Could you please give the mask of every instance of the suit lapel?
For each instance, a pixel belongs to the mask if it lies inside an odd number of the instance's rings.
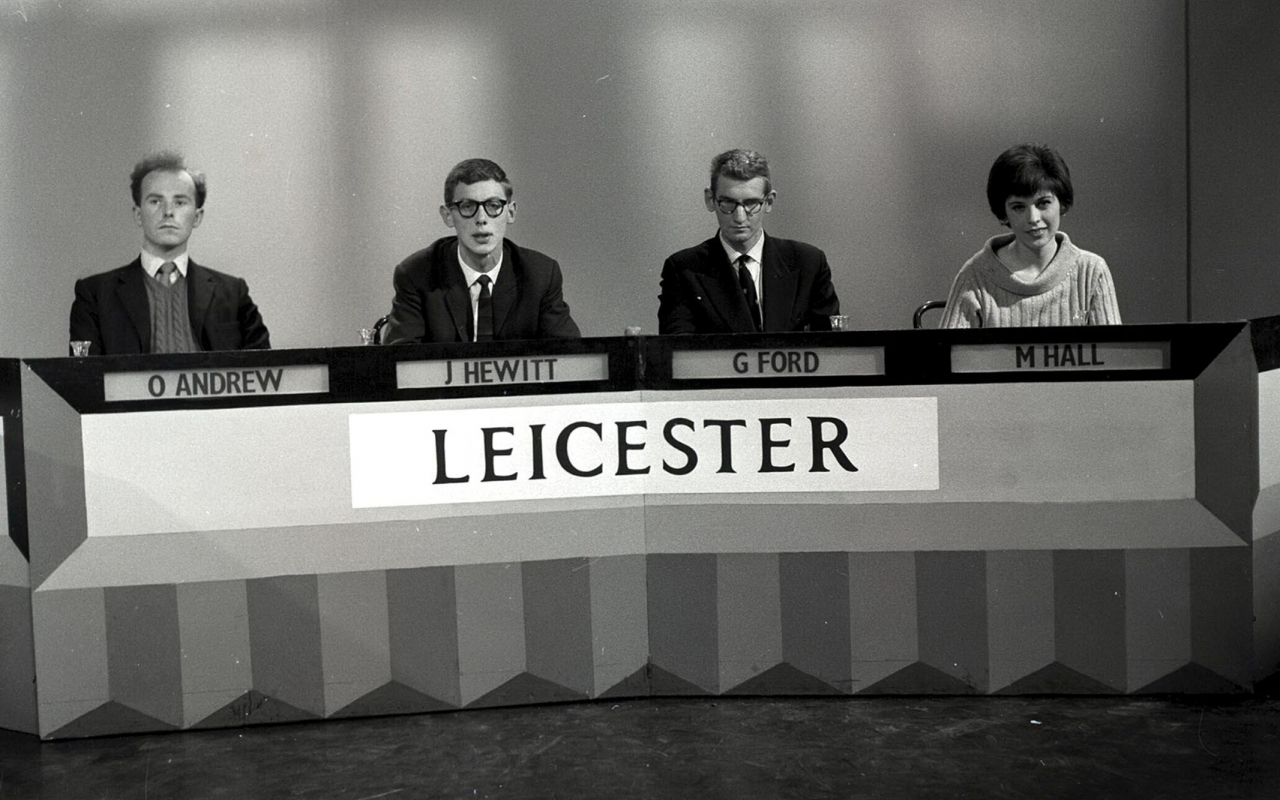
[[[141,257],[123,271],[115,288],[119,301],[138,337],[141,353],[151,353],[150,307],[144,282],[146,278],[141,266]]]
[[[197,347],[202,349],[205,345],[205,324],[209,310],[214,300],[215,288],[212,276],[203,268],[189,259],[187,274],[188,310],[194,339]]]
[[[763,314],[764,330],[774,332],[790,330],[791,325],[790,313],[794,306],[798,280],[797,273],[782,258],[772,240],[766,234],[761,263],[764,300]]]
[[[445,305],[451,317],[459,341],[472,341],[471,308],[471,298],[464,274],[458,261],[456,240],[454,245],[446,250],[446,277]]]
[[[700,288],[710,304],[725,321],[730,330],[737,332],[752,332],[754,325],[746,299],[736,278],[733,266],[717,236],[703,245],[707,248],[706,257],[703,261],[704,269],[698,277]]]
[[[494,285],[492,298],[494,319],[494,336],[498,338],[515,303],[518,293],[518,286],[522,279],[523,267],[516,256],[514,249],[504,241],[504,264]]]

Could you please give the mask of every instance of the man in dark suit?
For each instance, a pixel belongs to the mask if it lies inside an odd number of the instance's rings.
[[[188,239],[202,220],[207,189],[203,174],[187,170],[180,154],[160,153],[140,160],[130,176],[135,219],[144,234],[141,255],[126,266],[77,280],[70,318],[70,340],[90,342],[90,354],[134,354],[270,348],[269,334],[243,280],[196,264],[187,254]]]
[[[505,237],[507,226],[514,221],[516,210],[512,186],[501,166],[486,159],[470,159],[455,165],[445,180],[444,203],[438,210],[445,224],[458,234],[443,238],[405,258],[395,269],[393,280],[395,291],[386,337],[386,343],[449,342],[523,339],[576,338],[581,334],[562,295],[562,276],[558,263],[544,254],[518,246]]]
[[[830,316],[839,314],[839,303],[824,252],[808,244],[764,235],[764,216],[769,213],[776,198],[766,159],[755,151],[736,149],[717,155],[712,162],[709,187],[703,191],[706,207],[718,217],[719,234],[697,246],[676,252],[666,260],[662,269],[659,314],[659,334],[771,332],[830,330]]]

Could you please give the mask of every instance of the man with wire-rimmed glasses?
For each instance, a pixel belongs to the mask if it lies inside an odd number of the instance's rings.
[[[704,190],[705,207],[716,215],[719,227],[717,235],[698,245],[675,253],[667,259],[662,269],[659,314],[660,334],[775,332],[830,329],[830,316],[839,314],[839,303],[824,252],[803,242],[765,236],[764,217],[770,212],[778,194],[773,190],[768,163],[762,155],[752,150],[736,149],[719,154],[711,161],[710,186]]]
[[[393,280],[395,292],[386,337],[387,343],[445,342],[559,338],[576,338],[581,335],[562,294],[562,276],[558,262],[541,253],[518,246],[505,237],[507,227],[515,220],[516,209],[511,183],[500,165],[485,159],[470,159],[457,164],[446,177],[443,204],[438,210],[445,224],[458,235],[445,237],[406,258],[395,269]]]

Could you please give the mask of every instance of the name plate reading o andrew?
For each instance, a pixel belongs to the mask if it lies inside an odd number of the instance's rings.
[[[145,400],[206,399],[242,396],[327,393],[329,388],[328,365],[291,365],[255,367],[232,369],[228,368],[108,373],[103,374],[104,400],[108,402]]]
[[[396,363],[398,389],[534,383],[551,383],[608,380],[608,357],[605,353],[546,356],[504,357],[476,359],[455,359],[432,361],[404,361]]]
[[[672,375],[675,380],[822,376],[884,375],[884,347],[859,347],[855,348],[802,348],[690,351],[673,352]]]
[[[1015,344],[954,345],[951,349],[951,369],[953,373],[1022,372],[1124,370],[1161,370],[1170,368],[1170,342],[1166,341],[1147,342],[1051,343]]]

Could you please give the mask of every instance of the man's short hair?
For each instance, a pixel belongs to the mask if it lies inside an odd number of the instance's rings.
[[[459,183],[470,185],[490,180],[495,181],[502,185],[506,199],[510,200],[513,193],[513,187],[504,170],[496,163],[487,159],[476,158],[464,160],[453,167],[447,175],[444,186],[444,202],[446,206],[453,202],[453,193]]]
[[[737,148],[718,154],[712,159],[710,173],[710,186],[713,196],[717,189],[718,179],[721,175],[741,181],[747,181],[759,177],[764,178],[766,196],[771,190],[771,178],[768,162],[762,154],[752,150]]]
[[[1071,207],[1074,197],[1073,188],[1068,167],[1057,151],[1045,145],[1035,144],[1021,144],[1008,149],[997,158],[990,170],[987,185],[987,197],[991,212],[1002,222],[1007,222],[1006,201],[1011,196],[1031,196],[1043,190],[1052,191],[1056,196],[1064,213]]]
[[[188,169],[185,165],[183,156],[175,151],[162,151],[145,157],[134,166],[130,176],[130,185],[131,195],[135,206],[141,206],[141,185],[146,175],[154,171],[185,171],[190,175],[194,183],[196,192],[195,202],[197,208],[202,208],[207,196],[207,177],[201,172]]]

